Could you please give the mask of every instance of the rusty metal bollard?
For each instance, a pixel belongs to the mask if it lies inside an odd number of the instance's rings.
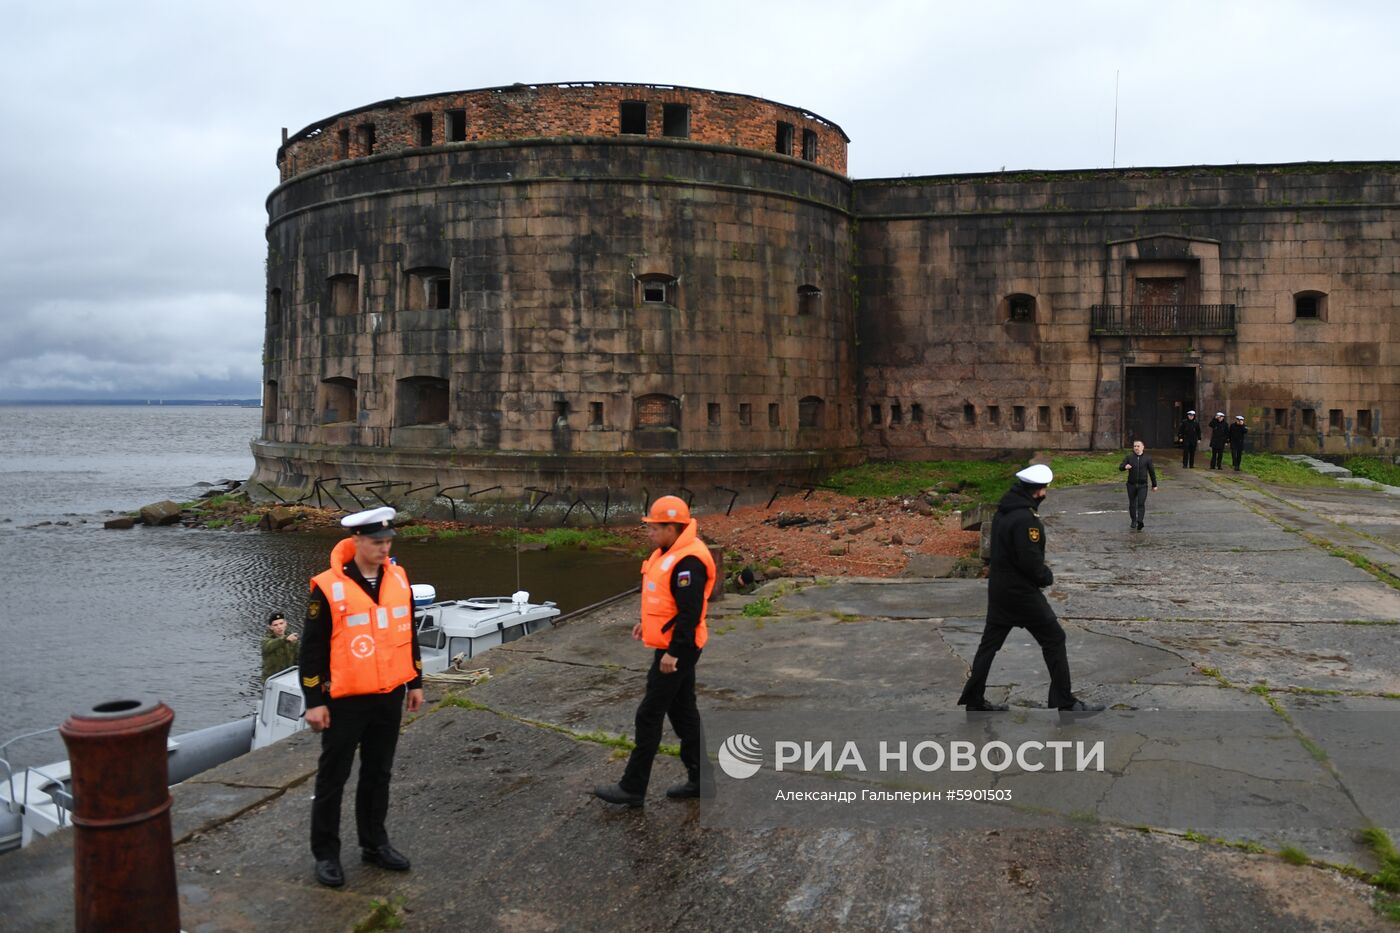
[[[71,714],[59,729],[71,760],[74,800],[74,870],[75,927],[78,932],[136,930],[177,933],[180,928],[167,779],[167,740],[175,714],[164,702],[146,699],[104,702],[85,712]]]

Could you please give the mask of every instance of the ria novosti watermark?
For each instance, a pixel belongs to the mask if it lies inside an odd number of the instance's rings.
[[[1110,711],[1088,715],[1039,710],[970,714],[961,712],[776,710],[768,712],[706,712],[710,787],[702,800],[701,821],[721,826],[922,826],[960,828],[1052,825],[1063,820],[1180,828],[1231,836],[1235,831],[1323,836],[1372,824],[1400,831],[1400,799],[1390,789],[1400,783],[1400,708],[1390,711],[1296,710],[1286,719],[1270,709],[1235,711]]]
[[[1104,771],[1105,740],[1026,740],[1014,746],[998,739],[980,744],[963,739],[944,743],[933,740],[912,741],[904,739],[895,741],[879,740],[874,749],[864,749],[859,741],[774,741],[772,757],[774,772],[790,771],[835,773],[878,771],[883,774],[916,771],[930,773],[945,770],[952,772],[1004,772],[1014,767],[1022,772],[1055,771]],[[745,779],[754,776],[762,766],[762,744],[749,734],[735,733],[722,742],[716,757],[721,768],[730,778]],[[872,765],[866,764],[873,754]]]

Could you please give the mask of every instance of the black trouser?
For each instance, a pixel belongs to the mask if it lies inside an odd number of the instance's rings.
[[[695,668],[700,652],[691,663],[682,662],[674,673],[664,675],[660,670],[660,660],[665,652],[657,648],[646,682],[646,691],[635,717],[635,746],[628,760],[620,785],[626,792],[644,794],[647,788],[653,763],[662,736],[663,720],[668,718],[680,739],[680,757],[690,780],[699,781],[703,754],[701,722],[696,702],[695,685]]]
[[[1196,442],[1183,442],[1183,450],[1182,463],[1184,468],[1193,468],[1197,447]]]
[[[1238,448],[1232,447],[1231,452],[1233,468],[1236,472],[1240,470],[1243,451],[1242,447]]]
[[[1211,455],[1209,469],[1221,469],[1223,462],[1223,448],[1218,448],[1213,446],[1211,449]]]
[[[356,824],[361,848],[372,848],[389,842],[385,826],[389,800],[389,786],[406,690],[401,687],[387,694],[344,697],[329,701],[330,727],[322,733],[322,746],[315,783],[311,825],[311,848],[316,860],[340,857],[339,830],[343,789],[351,770],[356,749],[360,752],[360,769],[355,798]]]
[[[1127,487],[1129,505],[1130,523],[1139,524],[1144,521],[1146,504],[1149,488],[1148,484],[1135,484],[1129,483]]]
[[[968,680],[958,701],[959,705],[984,702],[986,682],[994,659],[1013,627],[1025,627],[1040,645],[1051,680],[1047,701],[1048,706],[1054,708],[1066,707],[1074,703],[1066,647],[1066,634],[1047,606],[1043,614],[1031,621],[1014,624],[1009,624],[988,618],[973,662]]]

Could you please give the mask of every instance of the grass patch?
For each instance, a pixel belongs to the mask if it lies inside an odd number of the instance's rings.
[[[1092,455],[1066,455],[1053,457],[1050,466],[1054,474],[1054,482],[1051,488],[1108,482],[1123,482],[1123,474],[1118,468],[1125,453],[1116,451],[1111,453]]]
[[[247,502],[247,497],[240,494],[220,494],[199,501],[202,506],[208,508],[216,508],[235,503],[242,504]]]
[[[242,517],[242,522],[246,525],[253,525],[258,523],[262,520],[262,515],[257,513],[250,513]]]
[[[404,904],[404,898],[392,897],[384,899],[373,899],[370,903],[370,913],[353,927],[353,933],[376,933],[380,931],[398,929],[404,925],[401,910]]]
[[[1199,668],[1200,673],[1217,681],[1222,687],[1233,688],[1234,685],[1220,672],[1218,668],[1210,667]]]
[[[713,634],[717,636],[724,635],[733,632],[736,627],[732,624],[727,624],[713,629]]]
[[[774,615],[775,612],[771,597],[761,597],[745,605],[741,611],[742,616],[752,618],[760,618]]]
[[[208,521],[205,525],[206,528],[211,529],[218,529],[223,528],[231,524],[231,519],[223,518],[219,518]]]
[[[1318,473],[1306,465],[1289,460],[1279,455],[1264,453],[1250,453],[1245,456],[1242,462],[1242,472],[1252,475],[1260,481],[1282,485],[1336,487],[1341,485],[1331,478]]]
[[[1361,554],[1333,544],[1325,539],[1302,533],[1303,538],[1311,544],[1324,550],[1330,555],[1347,561],[1362,570],[1370,574],[1393,588],[1400,589],[1400,578],[1386,569],[1375,564]]]
[[[1279,857],[1283,860],[1294,865],[1307,865],[1311,863],[1311,858],[1302,850],[1298,847],[1290,845],[1285,845],[1278,852]]]
[[[396,527],[397,536],[405,538],[425,538],[432,537],[434,533],[430,527],[422,525],[412,525]]]
[[[932,488],[945,493],[957,492],[978,502],[997,502],[1014,481],[1014,474],[1026,465],[1020,459],[1005,461],[970,460],[902,461],[873,461],[833,473],[827,483],[843,495],[871,498],[914,496]],[[1113,481],[1121,477],[1117,467],[1122,458],[1121,451],[1103,454],[1063,455],[1052,458],[1050,465],[1055,475],[1055,487]]]
[[[1374,619],[1370,620],[1357,619],[1353,620],[1343,620],[1341,624],[1367,626],[1389,626],[1400,625],[1400,620],[1380,620]]]
[[[434,710],[448,707],[465,708],[463,709],[489,711],[489,707],[468,698],[455,693],[448,693],[435,705]]]
[[[1392,486],[1400,486],[1400,465],[1376,457],[1354,456],[1344,461],[1342,466],[1351,471],[1354,475]]]
[[[596,549],[615,547],[632,548],[634,542],[614,532],[593,528],[554,528],[537,531],[528,531],[513,529],[505,529],[498,532],[498,536],[513,545],[517,543],[543,545],[549,549],[560,548]]]
[[[1378,827],[1369,827],[1361,832],[1361,839],[1371,850],[1380,864],[1380,869],[1372,879],[1373,884],[1389,892],[1400,893],[1400,856],[1385,830]]]

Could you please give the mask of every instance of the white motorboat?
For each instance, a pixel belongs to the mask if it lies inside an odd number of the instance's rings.
[[[432,585],[413,584],[416,633],[425,675],[442,673],[495,647],[552,625],[560,612],[554,603],[530,604],[528,592],[520,591],[508,597],[491,597],[435,602],[436,594]],[[255,716],[172,737],[167,741],[169,781],[173,785],[241,755],[306,729],[298,669],[291,666],[266,679]],[[23,741],[58,732],[56,727],[15,737],[0,746],[0,853],[26,845],[36,836],[46,835],[68,826],[73,805],[70,764],[67,760],[36,767],[23,767],[12,763],[11,747]]]

